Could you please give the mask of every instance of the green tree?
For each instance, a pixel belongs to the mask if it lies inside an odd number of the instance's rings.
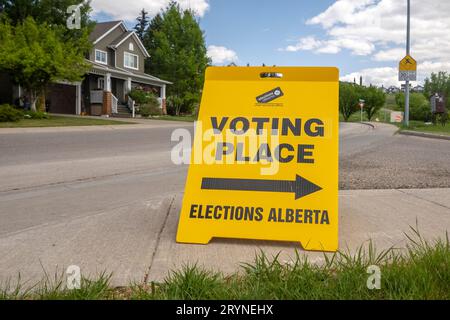
[[[353,84],[348,83],[344,82],[339,82],[339,109],[345,121],[347,122],[351,115],[358,110],[358,103],[360,98],[359,93],[357,87]]]
[[[0,0],[0,8],[3,8],[2,13],[9,17],[12,26],[23,23],[27,17],[33,17],[37,23],[47,23],[50,25],[66,25],[67,18],[69,17],[69,13],[67,13],[67,8],[72,5],[80,5],[82,25],[86,25],[90,23],[90,19],[89,14],[91,10],[90,1],[80,0]]]
[[[447,109],[450,109],[450,76],[447,72],[440,71],[440,72],[431,74],[430,78],[426,78],[424,84],[424,93],[428,99],[436,93],[443,94],[446,100]]]
[[[63,41],[79,41],[79,47],[86,46],[82,48],[86,53],[90,49],[86,42],[80,41],[85,37],[91,33],[96,23],[90,20],[90,14],[91,10],[90,1],[80,0],[0,0],[0,7],[4,6],[2,16],[7,19],[14,26],[24,23],[26,18],[31,17],[39,24],[45,23],[53,28],[58,30],[59,35]],[[81,19],[81,29],[69,29],[67,26],[67,20],[71,14],[66,11],[71,5],[77,5],[80,7]]]
[[[429,120],[431,115],[430,104],[427,98],[421,93],[410,93],[410,119],[413,120],[425,121]],[[404,111],[405,105],[405,96],[403,92],[401,92],[396,95],[397,110]]]
[[[148,12],[146,12],[144,8],[143,8],[140,13],[140,14],[137,18],[138,23],[135,25],[134,29],[136,32],[136,33],[141,40],[144,40],[144,35],[146,31],[149,24]]]
[[[151,57],[147,60],[146,71],[159,77],[174,82],[167,89],[168,97],[174,97],[167,101],[175,101],[181,105],[172,111],[178,115],[180,112],[191,113],[194,107],[200,100],[204,77],[205,70],[210,61],[208,57],[203,33],[199,26],[194,14],[191,10],[181,10],[178,4],[171,2],[167,8],[162,13],[155,16],[150,23],[148,30],[145,34],[144,39],[144,43]],[[172,105],[168,103],[169,108]]]
[[[369,121],[371,121],[372,117],[380,110],[385,103],[386,99],[386,95],[382,90],[372,86],[370,87],[362,87],[361,94],[362,98],[361,99],[365,100],[364,106],[364,110],[366,113]]]
[[[84,57],[84,48],[89,45],[87,35],[70,41],[62,41],[59,31],[45,23],[41,24],[36,23],[33,18],[29,17],[21,23],[14,26],[5,21],[0,23],[0,72],[7,72],[16,82],[21,84],[26,90],[31,103],[32,110],[36,112],[36,101],[38,97],[44,90],[49,83],[63,80],[72,81],[80,81],[89,68],[89,64],[86,63]]]

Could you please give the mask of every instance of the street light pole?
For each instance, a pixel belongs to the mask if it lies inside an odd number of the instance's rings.
[[[409,81],[406,81],[405,94],[405,117],[404,122],[406,126],[409,126],[409,110],[410,94]],[[407,0],[407,33],[406,50],[406,54],[409,55],[410,53],[410,0]]]

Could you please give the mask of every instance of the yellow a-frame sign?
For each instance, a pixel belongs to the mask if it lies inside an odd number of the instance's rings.
[[[336,251],[338,247],[338,136],[339,121],[338,110],[339,73],[336,68],[302,67],[212,67],[207,69],[202,101],[194,141],[191,164],[189,169],[177,235],[177,242],[207,244],[213,237],[291,241],[300,242],[306,250]]]

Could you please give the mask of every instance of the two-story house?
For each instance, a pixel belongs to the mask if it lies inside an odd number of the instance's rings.
[[[134,115],[134,102],[126,95],[134,88],[139,88],[154,93],[158,99],[163,113],[166,113],[165,103],[166,97],[166,86],[171,83],[145,73],[144,67],[146,59],[150,57],[143,44],[134,31],[129,31],[121,20],[109,22],[98,23],[90,36],[94,48],[85,56],[91,65],[91,69],[81,82],[77,83],[60,82],[49,85],[46,91],[46,102],[50,113],[101,115],[117,115],[130,116]],[[9,80],[7,75],[0,75],[0,102],[7,103],[13,103],[25,93],[19,85],[15,85]]]
[[[150,57],[141,41],[134,31],[129,31],[121,20],[111,22],[98,23],[89,37],[94,46],[87,59],[93,64],[91,70],[83,82],[81,88],[85,112],[92,115],[125,113],[132,112],[132,107],[127,98],[127,93],[134,88],[140,88],[154,93],[159,99],[162,109],[165,114],[165,97],[166,87],[170,82],[162,80],[150,75],[146,74],[144,68],[145,60]]]

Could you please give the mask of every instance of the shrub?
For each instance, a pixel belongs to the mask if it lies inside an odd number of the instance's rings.
[[[446,111],[445,113],[438,114],[436,117],[436,123],[438,123],[442,125],[442,126],[446,126],[446,125],[449,120],[449,115]]]
[[[147,102],[139,107],[139,113],[140,113],[142,117],[147,117],[157,115],[161,115],[161,111],[162,111],[159,105],[159,101],[157,99],[153,94],[149,94],[147,97]]]
[[[423,94],[419,93],[410,93],[410,120],[426,121],[430,120],[431,116],[430,103]],[[397,106],[396,110],[404,111],[405,105],[405,98],[404,93],[398,93],[396,96],[396,102]]]
[[[140,113],[142,117],[146,117],[160,115],[162,114],[162,111],[160,107],[158,106],[147,104],[140,106],[139,113]]]
[[[49,119],[50,117],[50,115],[48,113],[39,111],[35,112],[30,111],[25,113],[24,117],[30,119]]]
[[[130,91],[128,95],[132,99],[138,104],[145,104],[149,103],[150,95],[150,94],[142,90],[134,89]]]
[[[19,110],[18,110],[11,106],[7,104],[3,104],[5,105],[0,105],[0,122],[16,122],[20,121],[23,117],[23,112]]]

